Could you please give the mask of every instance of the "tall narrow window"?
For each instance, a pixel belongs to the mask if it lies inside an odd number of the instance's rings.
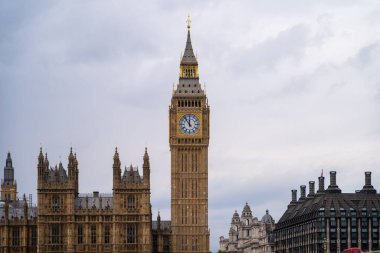
[[[127,208],[127,197],[125,196],[123,196],[123,208]]]
[[[183,172],[185,168],[184,165],[184,155],[182,152],[181,157],[181,169]]]
[[[90,228],[91,244],[96,244],[96,225],[94,224],[92,224]]]
[[[372,218],[372,230],[371,228],[372,234],[372,250],[379,250],[379,229],[378,214],[376,209],[374,208],[372,208],[371,216]]]
[[[19,227],[13,227],[12,232],[12,246],[19,246],[20,244],[20,231]]]
[[[37,228],[34,226],[32,226],[31,231],[31,245],[33,246],[37,246]]]
[[[187,181],[184,179],[182,179],[181,182],[181,197],[183,198],[187,198]]]
[[[361,213],[361,249],[365,251],[368,251],[369,247],[368,229],[368,225],[367,210],[366,208],[362,208]]]
[[[193,198],[197,198],[197,179],[192,179],[192,196]]]
[[[62,234],[61,225],[59,224],[53,224],[50,226],[49,237],[50,237],[49,242],[52,244],[58,244],[62,243]]]
[[[105,224],[104,231],[104,242],[105,244],[109,244],[110,242],[110,226],[109,224]]]
[[[188,185],[187,180],[184,180],[184,197],[187,198],[188,196],[188,189],[187,191]]]
[[[197,151],[194,151],[192,159],[192,170],[193,172],[197,172],[198,162],[198,155]]]
[[[350,223],[351,231],[350,230],[351,238],[351,246],[353,247],[357,247],[358,245],[358,237],[357,224],[357,220],[356,215],[357,217],[356,211],[354,209],[350,208],[351,224]]]
[[[198,217],[198,210],[199,209],[195,208],[195,224],[199,224],[197,223]]]
[[[51,206],[53,210],[57,210],[60,209],[61,205],[60,206],[61,202],[60,197],[56,195],[53,195],[51,201]]]
[[[137,225],[132,223],[131,224],[127,224],[127,229],[126,227],[127,233],[127,244],[133,244],[137,243]]]
[[[165,253],[169,253],[170,251],[170,240],[168,235],[164,235],[163,238],[163,252]]]
[[[128,209],[135,209],[136,207],[136,197],[134,195],[130,195],[129,197],[128,195]]]
[[[82,244],[83,242],[83,226],[82,224],[78,224],[78,229],[77,227],[78,232],[77,230],[78,236],[77,238],[78,244]]]

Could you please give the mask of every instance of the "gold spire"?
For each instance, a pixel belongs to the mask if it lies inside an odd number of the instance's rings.
[[[191,26],[189,25],[191,24],[190,15],[188,15],[187,22],[187,27],[189,31],[190,29]]]

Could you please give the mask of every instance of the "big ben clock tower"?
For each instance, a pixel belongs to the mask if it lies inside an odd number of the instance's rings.
[[[171,153],[171,211],[172,233],[172,252],[192,252],[209,253],[208,203],[208,150],[210,129],[209,128],[209,108],[206,95],[199,82],[198,67],[198,63],[192,48],[190,33],[190,21],[188,18],[187,25],[188,29],[186,47],[180,65],[179,82],[176,88],[173,92],[169,113],[169,138]]]

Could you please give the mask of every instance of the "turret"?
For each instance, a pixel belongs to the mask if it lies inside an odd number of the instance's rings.
[[[237,214],[237,210],[236,209],[231,220],[231,224],[229,234],[230,241],[237,241],[238,237],[239,230],[240,224],[240,218],[238,212]]]
[[[150,167],[149,156],[147,150],[147,148],[145,148],[145,151],[143,159],[143,178],[144,184],[150,185]]]
[[[76,158],[76,154],[75,156],[72,151],[72,147],[71,146],[70,151],[68,158],[68,167],[67,165],[68,170],[68,174],[69,180],[71,187],[74,187],[76,197],[78,194],[78,163]]]
[[[26,221],[28,218],[28,206],[25,194],[23,196],[23,203],[24,201],[23,205],[24,217]]]
[[[72,151],[72,147],[71,146],[70,151],[68,158],[68,167],[67,165],[68,171],[68,175],[70,180],[75,180],[75,160],[74,155]]]
[[[41,182],[42,182],[43,179],[45,175],[45,166],[46,168],[44,161],[44,157],[42,151],[42,147],[40,147],[40,150],[38,158],[38,166],[37,164],[38,170],[38,181]]]
[[[161,229],[161,220],[160,213],[158,210],[157,221],[157,230],[160,231]]]
[[[15,180],[14,179],[14,169],[12,164],[12,160],[10,152],[8,152],[6,160],[6,164],[4,168],[4,179],[2,180],[1,187],[1,193],[0,200],[5,201],[15,201],[17,198],[17,185]]]
[[[74,157],[74,164],[76,179],[75,186],[76,196],[78,196],[79,192],[79,182],[78,184],[79,178],[78,162],[77,157],[75,152]]]
[[[115,148],[115,153],[113,157],[113,185],[114,189],[118,188],[119,184],[121,180],[121,169],[120,167],[121,165],[117,148]]]
[[[247,202],[246,203],[243,209],[241,217],[241,222],[245,225],[247,226],[252,224],[253,217],[251,209]]]
[[[6,166],[4,168],[4,183],[9,185],[13,184],[14,180],[14,169],[12,163],[11,155],[10,152],[8,152],[6,162]]]

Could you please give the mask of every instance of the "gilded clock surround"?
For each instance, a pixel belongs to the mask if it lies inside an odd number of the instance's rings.
[[[191,111],[185,111],[183,112],[178,112],[177,115],[177,136],[188,138],[194,138],[201,137],[202,135],[202,114],[201,112]],[[180,126],[180,121],[183,116],[187,115],[190,114],[195,115],[198,119],[200,123],[199,129],[194,133],[191,134],[183,133]]]

